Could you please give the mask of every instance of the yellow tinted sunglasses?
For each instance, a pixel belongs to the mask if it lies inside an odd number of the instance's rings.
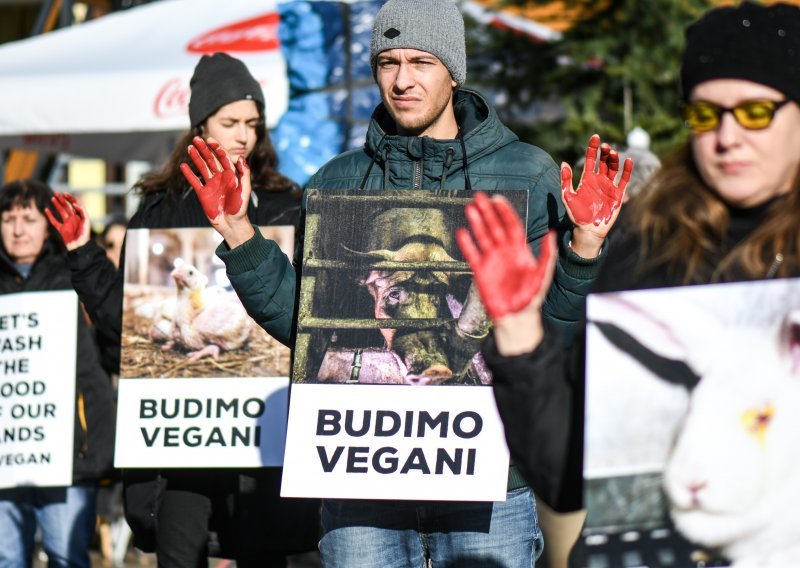
[[[749,130],[759,130],[767,128],[771,123],[777,110],[789,102],[788,98],[781,101],[763,100],[759,99],[744,101],[733,107],[729,108],[705,101],[696,101],[685,104],[682,111],[686,126],[696,133],[709,132],[718,128],[724,114],[730,112],[741,126]]]

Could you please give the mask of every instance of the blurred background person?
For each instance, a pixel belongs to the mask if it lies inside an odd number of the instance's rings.
[[[37,526],[41,531],[43,548],[50,567],[90,568],[89,549],[95,529],[95,502],[99,480],[109,475],[112,469],[115,419],[111,384],[99,361],[97,348],[83,314],[80,309],[77,314],[76,390],[73,459],[73,484],[68,487],[43,487],[27,486],[0,490],[0,568],[25,568],[31,566]],[[45,213],[54,192],[45,184],[34,180],[13,182],[0,188],[0,233],[2,244],[0,255],[0,294],[72,289],[69,266],[61,239],[50,228]]]
[[[110,219],[99,236],[100,245],[106,250],[106,255],[117,268],[120,264],[120,257],[127,227],[127,221],[124,217],[116,216]]]
[[[100,486],[98,490],[97,503],[97,531],[98,545],[103,561],[118,566],[122,566],[127,551],[132,533],[124,517],[124,512],[122,500],[122,484],[117,477],[115,481]],[[123,216],[117,215],[110,218],[100,234],[96,237],[99,244],[104,249],[109,260],[118,268],[127,226],[127,219]],[[110,374],[116,397],[119,376],[112,363],[104,364]]]

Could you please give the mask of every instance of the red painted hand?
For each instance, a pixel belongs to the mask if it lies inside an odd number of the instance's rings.
[[[193,140],[193,145],[188,147],[188,153],[192,162],[201,174],[203,182],[196,176],[188,164],[180,164],[181,172],[197,194],[206,215],[212,223],[221,215],[236,216],[242,208],[243,200],[242,196],[243,186],[239,177],[248,169],[244,158],[240,157],[235,169],[225,150],[213,138],[206,141],[196,136]]]
[[[471,203],[466,206],[466,216],[474,237],[463,227],[455,233],[458,244],[472,270],[482,300],[489,316],[495,322],[504,316],[517,313],[532,305],[539,309],[552,279],[555,262],[555,236],[552,231],[544,239],[538,261],[533,255],[528,246],[524,227],[508,201],[502,196],[493,196],[490,200],[484,193],[478,192]]]
[[[247,210],[251,189],[250,170],[243,156],[238,158],[235,168],[224,148],[211,137],[206,141],[199,137],[194,137],[192,146],[187,147],[190,159],[202,176],[202,182],[187,164],[181,164],[181,172],[196,193],[205,213],[213,227],[222,235],[229,247],[235,248],[253,237],[255,230],[247,217]]]
[[[599,135],[595,134],[591,138],[587,149],[584,168],[577,190],[573,190],[571,168],[566,164],[562,164],[561,172],[562,190],[562,199],[573,222],[579,226],[593,225],[598,228],[601,224],[610,226],[623,200],[625,190],[631,175],[633,163],[630,159],[626,159],[619,182],[614,183],[619,170],[619,154],[606,143],[601,144]],[[600,154],[599,164],[596,172],[598,149]]]
[[[76,198],[66,193],[56,193],[51,200],[52,206],[58,214],[59,220],[49,208],[44,211],[49,221],[61,236],[68,250],[73,250],[87,243],[89,239],[90,227],[90,222],[84,210]]]

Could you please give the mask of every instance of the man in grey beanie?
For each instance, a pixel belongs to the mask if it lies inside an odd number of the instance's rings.
[[[560,196],[559,169],[544,151],[523,143],[501,123],[491,106],[477,93],[463,88],[468,72],[463,18],[453,0],[388,0],[377,14],[372,30],[369,61],[383,102],[373,112],[364,151],[346,153],[330,161],[310,180],[307,187],[317,189],[364,189],[376,192],[385,189],[516,189],[529,191],[528,240],[536,247],[549,229],[557,225],[563,213]],[[518,568],[532,567],[543,546],[532,491],[512,467],[505,502],[419,502],[324,499],[322,509],[323,536],[318,545],[325,568],[347,568],[427,566],[500,566]]]
[[[383,101],[373,112],[363,149],[347,152],[330,160],[311,179],[306,188],[324,190],[518,190],[528,192],[527,239],[535,254],[550,229],[560,228],[566,213],[561,199],[561,179],[558,166],[544,150],[520,141],[499,119],[495,111],[479,93],[463,87],[466,77],[466,54],[463,17],[452,0],[388,0],[376,16],[371,39],[371,66]],[[509,472],[505,502],[420,502],[323,499],[323,534],[319,547],[326,568],[437,566],[531,568],[543,547],[532,490],[513,465]],[[242,218],[226,218],[225,250],[218,253],[228,267],[235,267],[237,290],[251,317],[290,330],[295,309],[296,275],[275,242],[265,239]],[[544,308],[545,316],[567,327],[577,324],[589,280],[581,273],[559,268]]]
[[[370,51],[373,74],[379,88],[382,101],[373,114],[363,151],[342,154],[324,165],[306,186],[315,189],[435,189],[526,190],[529,194],[527,236],[535,252],[548,230],[559,225],[564,214],[561,198],[559,169],[545,151],[519,141],[479,93],[463,88],[466,78],[466,54],[463,17],[453,0],[390,0],[378,11],[373,27]],[[531,568],[543,547],[532,491],[512,465],[509,475],[506,502],[409,502],[323,499],[323,535],[319,548],[325,567],[348,568],[425,566],[429,560],[433,566],[503,566],[507,568]],[[558,274],[549,308],[559,321],[579,319],[568,304],[579,305],[586,281],[561,270]]]

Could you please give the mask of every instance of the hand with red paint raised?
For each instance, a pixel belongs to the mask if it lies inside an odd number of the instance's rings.
[[[213,227],[220,233],[231,248],[238,246],[251,238],[255,231],[247,216],[247,206],[251,191],[250,170],[244,158],[240,156],[235,167],[225,149],[213,138],[204,141],[201,137],[195,137],[187,150],[190,160],[201,174],[202,180],[194,173],[188,164],[184,163],[180,165],[181,172],[196,193],[205,213]]]
[[[562,200],[574,225],[571,246],[575,253],[584,258],[593,258],[597,256],[610,229],[616,220],[633,167],[633,162],[629,158],[625,160],[619,182],[615,182],[619,169],[619,154],[606,143],[601,143],[599,134],[591,137],[587,148],[584,167],[577,189],[573,190],[573,175],[569,164],[562,163],[561,170]]]
[[[534,257],[528,246],[524,227],[508,200],[498,194],[490,199],[484,193],[478,192],[471,203],[466,206],[466,216],[474,237],[463,227],[456,232],[457,243],[473,271],[477,287],[488,314],[494,323],[497,346],[502,355],[517,354],[533,350],[539,343],[543,335],[540,309],[552,281],[556,257],[555,235],[552,231],[544,238],[539,259]]]
[[[85,211],[76,198],[70,194],[57,192],[51,199],[51,205],[58,214],[57,218],[50,209],[45,209],[45,214],[49,221],[62,237],[68,251],[72,251],[86,244],[90,238],[90,221]]]

